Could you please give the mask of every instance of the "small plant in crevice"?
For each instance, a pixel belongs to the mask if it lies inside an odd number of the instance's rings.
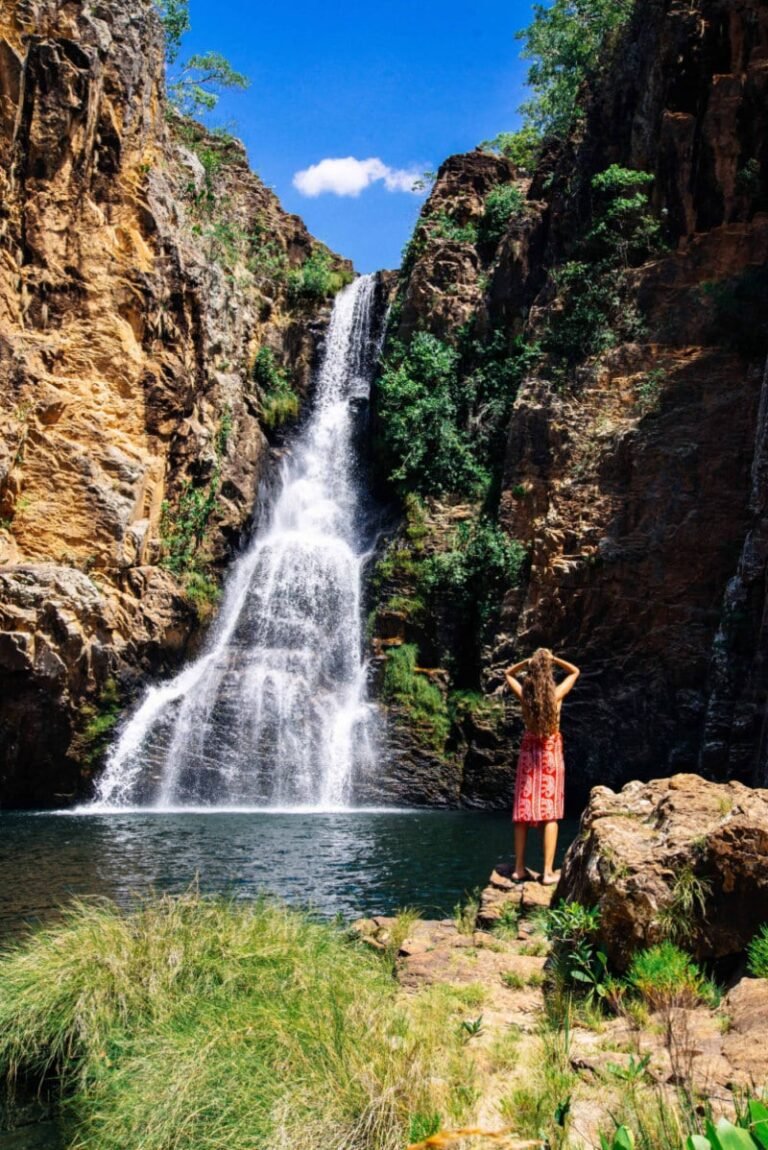
[[[707,900],[712,892],[712,881],[695,874],[691,863],[684,865],[675,876],[672,885],[671,898],[661,910],[658,917],[659,924],[666,939],[676,944],[684,944],[690,941],[696,929],[696,919],[705,919],[707,911]]]
[[[662,390],[667,377],[666,371],[662,368],[657,368],[646,372],[635,385],[635,405],[638,412],[641,416],[646,415],[657,408]]]
[[[480,907],[480,890],[477,888],[472,891],[466,893],[462,901],[455,905],[453,914],[454,922],[459,933],[469,935],[473,934],[476,928],[477,918]]]

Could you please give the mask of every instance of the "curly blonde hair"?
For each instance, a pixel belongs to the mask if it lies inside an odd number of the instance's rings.
[[[526,729],[534,734],[541,736],[557,733],[559,727],[559,716],[553,671],[552,652],[545,648],[539,648],[528,662],[526,675],[522,687],[522,714]]]

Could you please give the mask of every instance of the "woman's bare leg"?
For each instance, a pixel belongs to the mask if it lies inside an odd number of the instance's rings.
[[[512,877],[515,879],[524,879],[526,876],[525,861],[525,853],[527,838],[528,824],[521,822],[514,822],[515,860],[515,869]]]
[[[550,821],[544,824],[543,833],[544,871],[542,877],[542,883],[550,885],[557,881],[554,870],[554,862],[556,850],[558,834],[558,825],[557,821]]]

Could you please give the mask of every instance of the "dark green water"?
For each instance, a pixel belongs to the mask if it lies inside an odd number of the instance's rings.
[[[345,918],[415,907],[431,918],[447,915],[466,892],[485,884],[494,865],[512,858],[512,831],[509,813],[352,811],[340,813],[241,813],[9,814],[0,814],[0,937],[9,938],[27,922],[46,921],[73,896],[107,896],[125,905],[150,890],[179,892],[198,878],[202,890],[247,898],[265,890],[297,905],[308,905],[325,915],[342,914]],[[562,824],[560,854],[575,833],[576,824]],[[529,865],[540,866],[539,836],[534,833]]]

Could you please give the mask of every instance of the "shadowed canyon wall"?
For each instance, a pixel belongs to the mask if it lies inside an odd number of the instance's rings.
[[[768,8],[755,0],[650,1],[639,6],[589,107],[585,128],[568,145],[545,154],[531,180],[524,180],[504,158],[479,152],[451,158],[441,168],[422,221],[452,220],[425,237],[399,285],[395,336],[406,341],[423,329],[456,346],[468,322],[481,339],[498,332],[546,345],[565,306],[557,275],[596,220],[593,177],[614,165],[651,174],[649,207],[665,242],[620,270],[622,318],[597,354],[581,356],[565,370],[544,353],[519,385],[509,423],[498,505],[498,522],[529,551],[520,586],[506,595],[494,636],[482,652],[481,684],[487,697],[501,685],[503,666],[546,644],[582,665],[583,675],[564,713],[571,801],[581,802],[589,785],[688,771],[764,784],[768,778],[764,726],[768,677],[766,637],[766,420],[768,416]],[[412,798],[438,796],[443,801],[509,803],[520,713],[510,703],[494,727],[454,728],[442,754],[425,747],[412,722],[395,708],[399,787]],[[522,189],[528,200],[495,245],[472,242],[460,229],[480,225],[490,189],[511,183]],[[418,620],[380,608],[374,644],[383,660],[392,643],[420,641]],[[459,498],[427,500],[430,533],[421,553],[440,548],[439,531],[467,512]],[[401,529],[396,546],[407,546],[407,530]],[[408,593],[407,574],[397,592]]]
[[[59,805],[82,793],[120,708],[146,678],[176,663],[215,601],[217,579],[247,525],[270,452],[263,428],[264,383],[274,382],[293,415],[307,389],[318,340],[328,316],[328,299],[305,289],[301,271],[314,256],[336,283],[352,271],[324,250],[249,169],[240,143],[175,116],[165,103],[162,32],[149,0],[88,5],[54,0],[7,0],[0,15],[0,671],[0,805]]]

